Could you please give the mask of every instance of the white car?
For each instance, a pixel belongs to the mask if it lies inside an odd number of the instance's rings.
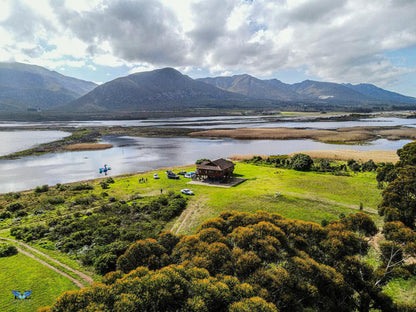
[[[155,179],[159,179],[159,177],[157,173],[154,173],[153,178]]]
[[[184,177],[186,178],[190,178],[191,179],[195,176],[195,172],[189,172],[185,174]]]
[[[194,192],[188,189],[181,189],[181,193],[185,194],[186,195],[194,195]]]

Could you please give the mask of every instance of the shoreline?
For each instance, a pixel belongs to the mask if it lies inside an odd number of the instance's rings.
[[[344,150],[323,150],[319,151],[302,151],[289,154],[288,157],[298,153],[308,154],[314,159],[324,158],[332,160],[337,160],[346,161],[350,159],[364,162],[370,159],[376,162],[395,162],[398,157],[395,151],[366,151]],[[195,167],[195,164],[185,164],[185,165],[162,167],[150,170],[120,174],[114,176],[110,175],[97,178],[87,179],[70,182],[64,182],[60,184],[71,185],[83,183],[95,183],[106,179],[110,177],[113,178],[132,177],[141,175],[150,174],[158,171],[184,169]],[[224,158],[237,162],[257,156],[266,158],[270,155],[247,154],[231,155]],[[25,193],[33,191],[34,188],[23,190],[0,193],[0,195],[10,193]],[[377,158],[376,155],[380,155],[385,158]],[[335,158],[330,156],[332,155],[339,156]],[[343,156],[345,158],[339,158]],[[48,186],[54,186],[53,184]]]

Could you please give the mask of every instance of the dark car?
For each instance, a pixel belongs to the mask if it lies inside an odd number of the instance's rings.
[[[179,175],[176,174],[172,172],[167,172],[167,178],[170,179],[180,179]]]
[[[176,174],[180,175],[185,175],[186,173],[186,171],[181,171]]]

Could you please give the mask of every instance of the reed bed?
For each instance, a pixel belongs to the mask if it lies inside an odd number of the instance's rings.
[[[255,156],[259,156],[263,159],[266,159],[270,156],[265,155],[251,154],[236,154],[228,157],[229,160],[234,161],[241,161],[251,159]]]
[[[218,130],[210,130],[194,132],[190,133],[191,136],[210,137],[227,137],[237,139],[270,139],[279,140],[302,139],[311,139],[323,142],[336,143],[351,143],[364,142],[375,138],[377,134],[374,132],[366,129],[360,130],[353,128],[343,128],[342,131],[334,130],[315,130],[288,128],[238,128],[240,129]]]
[[[308,151],[298,152],[301,153],[306,154],[315,159],[319,159],[321,158],[335,160],[346,161],[350,159],[353,159],[357,161],[365,162],[371,159],[376,163],[381,162],[390,162],[394,163],[398,161],[399,157],[395,151],[366,151],[344,150],[326,150],[322,151]],[[291,156],[295,154],[297,153],[292,153]]]
[[[391,140],[409,139],[416,140],[416,128],[415,128],[404,127],[399,129],[395,129],[383,130],[379,131],[379,134],[388,139]]]
[[[75,151],[90,150],[101,150],[111,148],[114,146],[112,144],[92,143],[78,143],[80,144],[75,144],[69,145],[64,148],[67,150]]]

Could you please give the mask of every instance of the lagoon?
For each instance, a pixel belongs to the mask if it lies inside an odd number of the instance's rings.
[[[0,156],[6,155],[31,148],[41,144],[59,140],[67,136],[71,135],[71,133],[62,131],[0,131]]]
[[[312,150],[347,149],[353,149],[361,151],[376,150],[396,150],[411,140],[404,140],[392,141],[381,139],[365,145],[343,145],[329,144],[308,140],[244,140],[222,139],[204,139],[183,137],[167,138],[154,138],[119,136],[104,136],[101,143],[114,144],[113,148],[107,150],[68,152],[26,157],[12,160],[0,160],[0,193],[30,189],[44,184],[53,185],[57,183],[66,183],[102,177],[99,173],[99,168],[106,164],[112,167],[108,175],[113,176],[128,173],[143,172],[162,168],[193,164],[197,159],[204,158],[216,159],[222,157],[226,157],[236,154],[263,154],[267,155],[288,154],[294,152]]]
[[[75,127],[79,128],[86,127],[138,127],[181,128],[204,129],[225,129],[247,127],[284,127],[314,129],[333,129],[349,127],[366,126],[401,126],[416,127],[416,118],[381,117],[371,118],[366,118],[350,121],[322,120],[314,121],[314,119],[308,118],[273,116],[262,116],[226,116],[204,117],[183,117],[152,119],[136,120],[107,120],[85,121],[68,121],[30,122],[0,121],[0,128],[50,127]]]

